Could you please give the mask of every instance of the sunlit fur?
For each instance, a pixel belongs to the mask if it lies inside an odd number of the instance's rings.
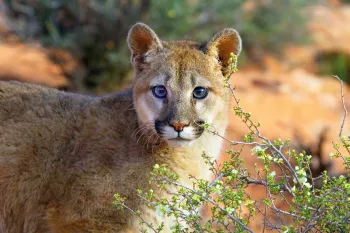
[[[188,41],[164,42],[145,24],[136,24],[129,32],[128,43],[131,50],[135,81],[132,88],[122,92],[100,97],[94,97],[62,92],[52,89],[14,82],[0,82],[0,233],[45,233],[106,232],[129,233],[140,232],[139,218],[127,211],[120,211],[112,204],[115,192],[127,198],[125,204],[135,210],[141,210],[143,219],[156,225],[163,220],[137,196],[136,189],[147,190],[154,187],[149,185],[149,175],[155,164],[168,164],[170,169],[180,175],[180,182],[186,185],[191,185],[187,176],[192,175],[199,178],[210,179],[210,174],[200,155],[205,151],[215,158],[219,155],[222,143],[221,138],[204,131],[200,123],[204,121],[210,123],[221,136],[225,131],[229,101],[228,91],[223,86],[223,73],[230,52],[238,54],[241,48],[240,36],[232,29],[226,29],[218,33],[206,45]],[[152,94],[150,87],[156,85],[164,85],[168,92],[167,99],[158,99]],[[203,86],[210,90],[206,99],[193,99],[192,93],[196,86]],[[170,124],[171,120],[188,124],[179,135]],[[164,232],[169,232],[173,221],[166,219]]]

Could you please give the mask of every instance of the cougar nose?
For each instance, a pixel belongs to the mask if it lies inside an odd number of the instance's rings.
[[[174,131],[181,132],[183,130],[184,126],[188,125],[187,124],[183,122],[170,122],[169,125],[170,125],[176,130]]]

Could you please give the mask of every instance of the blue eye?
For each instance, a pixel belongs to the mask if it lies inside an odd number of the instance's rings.
[[[161,85],[160,86],[156,86],[152,87],[152,94],[157,98],[163,99],[166,98],[167,94],[167,91],[165,87]]]
[[[196,87],[193,92],[193,97],[197,99],[203,99],[207,97],[208,93],[208,89],[203,87]]]

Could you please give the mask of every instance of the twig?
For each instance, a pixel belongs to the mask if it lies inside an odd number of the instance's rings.
[[[244,122],[250,130],[252,126],[254,128],[256,132],[254,132],[257,137],[265,141],[268,145],[269,146],[282,158],[285,163],[290,171],[293,175],[297,182],[301,190],[303,187],[299,180],[297,175],[295,171],[288,160],[287,159],[282,153],[282,152],[275,147],[269,139],[261,135],[260,130],[259,130],[257,125],[249,118],[247,118]],[[230,83],[228,83],[228,88],[229,88],[234,99],[238,108],[243,112],[245,113],[245,112],[242,108],[239,103],[239,101],[235,95],[234,91],[235,89],[231,87]],[[248,121],[250,124],[250,125],[246,122]]]
[[[344,96],[343,86],[343,82],[337,75],[333,75],[333,77],[337,78],[339,81],[341,85],[341,98],[344,111],[344,114],[340,130],[339,135],[338,135],[341,140],[342,140],[342,133],[344,126],[348,113],[345,103]]]
[[[253,184],[262,185],[266,187],[268,187],[268,183],[266,181],[262,180],[257,180],[246,178],[248,184]],[[292,194],[292,192],[287,186],[283,185],[278,185],[278,187],[282,190]]]
[[[158,231],[155,229],[154,229],[152,225],[148,223],[138,214],[132,209],[127,206],[126,205],[122,203],[119,203],[117,204],[128,210],[141,219],[141,221],[147,225],[153,232],[158,233],[160,232]]]
[[[217,178],[208,185],[208,188],[212,187],[214,184],[222,178],[224,177],[224,175],[222,172]]]
[[[204,196],[201,194],[190,188],[186,186],[171,180],[166,177],[164,177],[160,179],[155,179],[159,181],[162,180],[168,182],[168,183],[185,189],[190,191],[195,194],[199,196],[208,202],[212,204],[216,207],[225,212],[226,210],[224,209],[220,206],[213,200]],[[251,233],[253,233],[253,231],[242,223],[242,222],[237,219],[231,214],[227,214],[228,217],[232,220],[237,223],[247,231]]]

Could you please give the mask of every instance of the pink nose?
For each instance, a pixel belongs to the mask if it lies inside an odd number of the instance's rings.
[[[186,124],[182,122],[170,122],[169,124],[174,127],[175,131],[179,132],[183,130],[183,129]]]

